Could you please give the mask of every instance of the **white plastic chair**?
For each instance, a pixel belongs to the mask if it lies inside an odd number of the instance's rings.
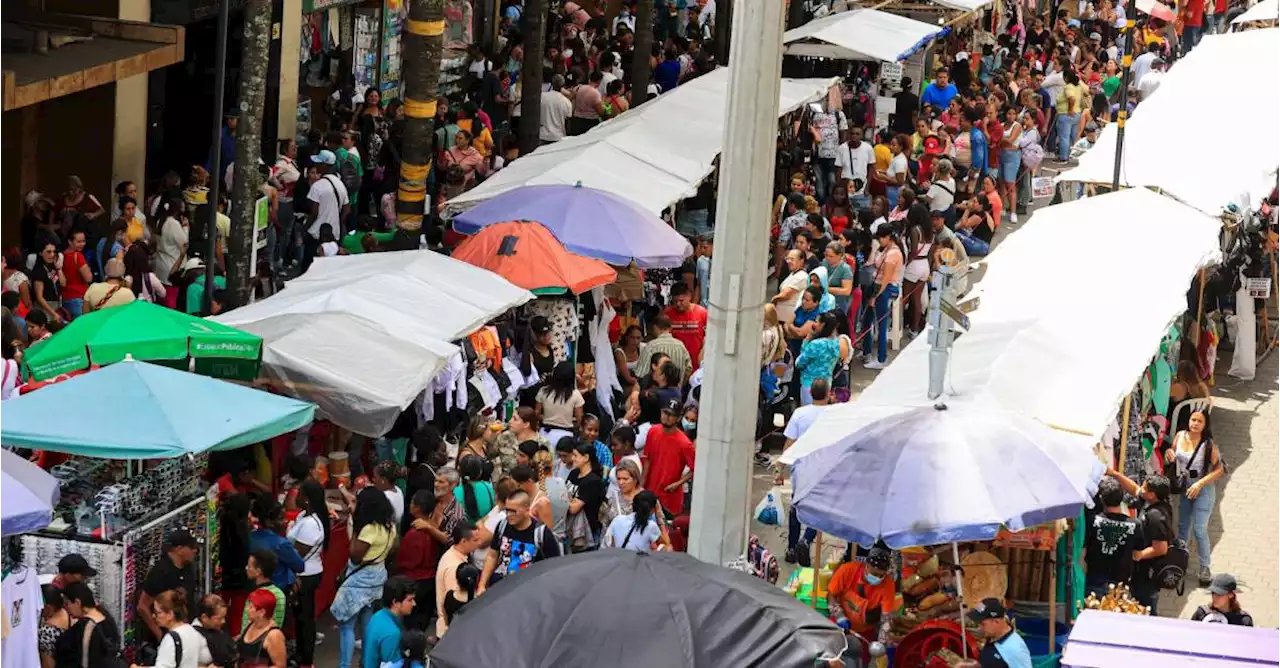
[[[1183,401],[1176,405],[1171,416],[1170,430],[1176,430],[1179,424],[1180,418],[1184,411],[1210,413],[1212,408],[1211,398],[1205,397],[1203,398],[1191,398]],[[1171,431],[1171,436],[1175,432]]]

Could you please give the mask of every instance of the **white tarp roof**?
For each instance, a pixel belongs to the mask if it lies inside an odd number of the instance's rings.
[[[858,9],[827,16],[788,31],[784,35],[785,53],[791,55],[821,57],[839,59],[895,62],[907,58],[919,48],[943,32],[945,28],[898,15],[871,9]]]
[[[935,4],[951,9],[959,10],[967,12],[975,11],[986,7],[992,4],[995,0],[930,0]]]
[[[264,337],[263,374],[290,394],[316,403],[321,414],[346,429],[374,437],[387,432],[400,412],[420,394],[457,348],[451,342],[472,332],[506,310],[529,301],[534,295],[489,271],[428,251],[401,251],[317,259],[306,274],[289,282],[283,292],[212,319]]]
[[[1258,21],[1280,21],[1280,0],[1262,0],[1254,5],[1245,12],[1232,21],[1233,25]]]
[[[1253,207],[1274,188],[1276,171],[1280,163],[1275,147],[1280,146],[1280,125],[1272,115],[1264,119],[1255,118],[1257,111],[1280,109],[1280,86],[1258,84],[1280,77],[1280,27],[1204,37],[1198,46],[1163,75],[1158,90],[1140,104],[1126,126],[1121,177],[1121,185],[1158,187],[1195,208],[1216,215],[1228,204],[1247,194]],[[1082,156],[1078,166],[1058,176],[1059,181],[1112,183],[1117,131],[1112,123],[1103,130],[1096,145]],[[1212,118],[1213,138],[1203,141],[1186,142],[1188,128],[1201,127]]]
[[[718,68],[581,135],[547,145],[512,163],[475,188],[447,202],[447,212],[456,213],[509,190],[525,185],[576,184],[603,190],[631,199],[656,214],[691,194],[712,170],[712,163],[722,149],[727,99],[728,68]],[[839,79],[783,79],[780,90],[779,117],[823,96]]]
[[[962,410],[968,405],[994,406],[1033,417],[1067,432],[1090,448],[1114,418],[1120,402],[1155,354],[1170,322],[1186,308],[1186,286],[1200,266],[1217,261],[1220,221],[1146,189],[1131,189],[1045,208],[1036,213],[1025,227],[1012,234],[985,260],[989,268],[977,288],[981,306],[970,316],[972,328],[957,339],[949,361],[945,398],[950,409]],[[930,344],[923,335],[908,345],[855,402],[833,406],[781,457],[785,464],[816,450],[835,445],[870,422],[911,407],[934,404],[926,397]],[[1078,246],[1082,239],[1104,240],[1090,245],[1088,261],[1068,261],[1060,251]],[[1135,248],[1155,260],[1135,265]]]

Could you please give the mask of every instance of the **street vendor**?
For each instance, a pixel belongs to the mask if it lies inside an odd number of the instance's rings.
[[[969,619],[979,624],[985,638],[986,642],[978,657],[981,668],[1032,668],[1031,654],[1025,642],[1009,623],[1008,614],[999,598],[985,598],[968,615]]]
[[[864,560],[845,563],[834,573],[828,588],[828,595],[831,611],[838,611],[838,619],[848,620],[848,631],[859,635],[869,641],[875,641],[879,624],[896,610],[896,585],[888,575],[891,565],[891,553],[887,548],[877,546],[870,549]]]

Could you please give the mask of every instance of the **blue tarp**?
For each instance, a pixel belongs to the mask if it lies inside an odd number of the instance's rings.
[[[162,458],[242,447],[297,429],[313,421],[315,405],[236,384],[147,363],[128,360],[43,388],[4,403],[0,442],[6,447],[22,447],[111,459]]]

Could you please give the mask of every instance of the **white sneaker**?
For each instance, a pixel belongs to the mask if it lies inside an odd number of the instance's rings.
[[[325,637],[323,633],[317,631],[315,635],[315,644],[318,646],[323,643],[324,637]]]
[[[1015,210],[1015,212],[1010,212],[1010,222],[1013,223],[1018,223],[1018,218]]]
[[[880,370],[885,368],[885,363],[873,359],[866,362],[863,366],[867,369],[876,370]]]

